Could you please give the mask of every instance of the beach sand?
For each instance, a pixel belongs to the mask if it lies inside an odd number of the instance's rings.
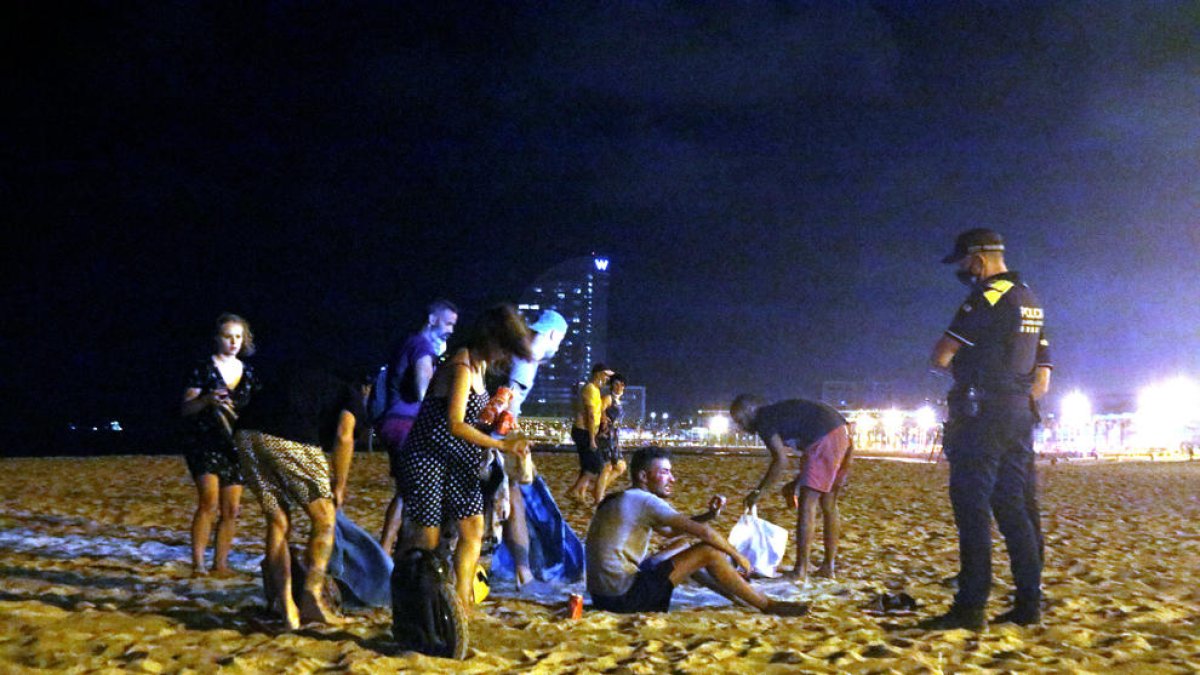
[[[772,618],[731,606],[686,608],[666,614],[623,616],[588,609],[578,622],[562,617],[566,594],[550,604],[495,594],[479,607],[471,624],[471,657],[463,663],[395,652],[388,643],[390,611],[361,612],[348,627],[272,635],[253,627],[262,604],[257,568],[263,529],[259,507],[247,491],[234,563],[242,573],[232,579],[189,579],[188,529],[195,497],[182,458],[117,457],[88,459],[9,459],[0,461],[0,672],[298,672],[631,672],[931,672],[973,670],[1044,672],[1198,672],[1200,664],[1200,463],[1145,463],[1042,466],[1043,508],[1048,557],[1045,578],[1049,607],[1039,627],[993,626],[983,632],[926,633],[909,628],[917,616],[872,616],[863,608],[876,593],[906,591],[918,599],[921,615],[943,611],[953,592],[942,581],[957,571],[956,539],[946,494],[946,466],[859,460],[843,503],[843,540],[839,582],[819,581],[793,595],[813,599],[811,615],[797,619]],[[713,492],[727,495],[732,505],[715,525],[726,534],[741,513],[737,504],[765,468],[766,458],[678,456],[676,506],[686,512],[699,511]],[[357,455],[347,511],[360,525],[377,532],[391,490],[383,454]],[[538,455],[537,461],[576,532],[584,534],[589,511],[562,498],[577,467],[571,455]],[[997,581],[989,615],[1006,608],[1011,585],[1002,544],[998,540],[994,560]],[[775,496],[762,506],[760,516],[792,528],[795,519]]]

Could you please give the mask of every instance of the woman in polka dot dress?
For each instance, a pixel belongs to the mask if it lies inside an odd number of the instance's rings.
[[[481,547],[484,527],[482,491],[478,472],[484,448],[495,448],[519,458],[528,453],[528,442],[522,439],[496,439],[473,426],[489,398],[483,379],[488,363],[514,356],[530,359],[529,333],[522,318],[511,305],[500,305],[487,310],[475,326],[466,346],[455,353],[436,370],[401,454],[400,468],[405,520],[411,522],[403,551],[414,547],[434,551],[439,544],[441,524],[453,521],[458,523],[459,539],[454,555],[457,590],[465,608],[474,607],[473,578]]]

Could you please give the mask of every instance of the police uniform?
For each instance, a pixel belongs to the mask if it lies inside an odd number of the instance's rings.
[[[946,423],[943,446],[950,465],[950,494],[960,541],[960,570],[954,606],[964,610],[981,610],[987,603],[991,584],[991,515],[1005,538],[1016,589],[1016,606],[1035,611],[1039,605],[1042,562],[1040,526],[1035,494],[1036,484],[1032,430],[1037,418],[1031,395],[1035,368],[1051,367],[1043,306],[1015,272],[1003,272],[976,285],[944,334],[962,345],[950,361],[955,383],[949,394],[950,420]]]

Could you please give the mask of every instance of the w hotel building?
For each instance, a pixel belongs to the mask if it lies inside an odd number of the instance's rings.
[[[579,257],[562,262],[542,274],[521,296],[519,308],[531,323],[543,309],[552,309],[560,313],[568,322],[568,331],[555,357],[540,367],[533,389],[523,407],[524,414],[549,417],[565,416],[571,414],[575,384],[587,380],[593,363],[606,361],[608,311],[609,259],[601,257]]]

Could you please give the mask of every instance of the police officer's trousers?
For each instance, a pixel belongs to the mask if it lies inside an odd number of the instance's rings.
[[[954,417],[946,426],[944,446],[950,465],[950,495],[959,536],[960,571],[955,605],[964,609],[982,609],[987,603],[991,585],[991,518],[993,514],[1005,540],[1015,584],[1017,604],[1037,607],[1040,600],[1042,553],[1040,549],[1040,526],[1036,503],[1032,439],[1033,415],[1026,405],[985,405],[977,417]]]

